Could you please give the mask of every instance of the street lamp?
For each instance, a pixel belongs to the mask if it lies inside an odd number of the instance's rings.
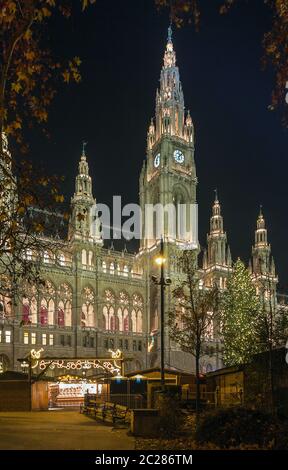
[[[152,280],[155,284],[160,285],[160,343],[161,343],[160,347],[161,351],[160,362],[161,386],[162,390],[166,389],[165,388],[165,373],[164,354],[165,350],[164,349],[164,337],[165,333],[164,328],[165,321],[164,317],[165,303],[164,291],[165,287],[171,284],[171,279],[168,278],[164,279],[164,265],[166,260],[164,256],[164,245],[163,238],[161,238],[160,245],[160,249],[159,256],[155,259],[155,263],[160,267],[160,281],[156,276],[152,276]]]

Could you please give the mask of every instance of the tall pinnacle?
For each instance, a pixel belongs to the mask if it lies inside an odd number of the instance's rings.
[[[164,57],[164,67],[167,68],[175,67],[176,65],[176,54],[173,48],[172,35],[172,28],[170,23],[170,25],[168,28],[168,32],[167,43],[165,52]]]

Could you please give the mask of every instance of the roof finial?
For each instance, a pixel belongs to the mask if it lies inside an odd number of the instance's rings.
[[[218,202],[218,192],[217,187],[215,190],[214,188],[215,198],[215,202]]]
[[[168,42],[172,42],[172,21],[170,21],[170,24],[168,28],[168,36],[167,38]]]
[[[262,209],[263,208],[262,204],[260,204],[259,209],[259,217],[262,217],[263,216]]]
[[[83,140],[82,145],[82,157],[86,157],[85,149],[88,142],[87,142]]]

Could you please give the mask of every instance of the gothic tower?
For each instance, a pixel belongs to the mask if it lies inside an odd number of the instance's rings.
[[[71,201],[71,215],[69,223],[69,240],[73,239],[78,240],[94,242],[102,244],[102,241],[100,231],[100,226],[98,222],[97,215],[96,201],[93,197],[92,190],[92,181],[89,172],[89,168],[85,151],[85,143],[84,143],[80,160],[78,174],[76,177],[75,187],[75,191]]]
[[[252,249],[252,265],[250,262],[250,270],[252,273],[253,277],[258,293],[267,300],[273,298],[273,305],[276,300],[276,288],[278,280],[275,270],[275,264],[271,252],[271,246],[268,242],[267,230],[265,224],[265,220],[262,211],[261,206],[257,222],[255,233],[255,243]]]
[[[230,249],[227,243],[227,236],[225,231],[224,233],[223,222],[223,217],[221,214],[221,207],[218,198],[217,191],[215,191],[215,199],[212,208],[212,215],[210,219],[210,231],[207,237],[207,242],[208,250],[204,250],[203,263],[203,269],[205,273],[205,285],[210,286],[216,281],[220,288],[225,288],[228,274],[232,269],[232,262]]]
[[[196,200],[196,186],[197,182],[194,158],[194,133],[192,121],[189,111],[185,113],[184,98],[172,40],[172,31],[170,26],[168,32],[168,37],[160,79],[160,88],[156,94],[156,115],[149,127],[147,137],[147,160],[144,162],[140,177],[140,203],[142,211],[142,227],[141,250],[151,249],[157,245],[162,235],[165,243],[190,244],[197,248],[198,242],[197,225],[195,212]],[[166,206],[163,216],[158,212],[147,211],[147,207],[158,205],[162,208]]]

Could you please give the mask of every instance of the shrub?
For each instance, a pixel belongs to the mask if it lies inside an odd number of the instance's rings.
[[[258,446],[259,448],[288,449],[287,429],[287,425],[281,422],[272,416],[261,411],[243,408],[227,408],[213,411],[202,416],[196,434],[196,438],[199,443],[210,442],[215,444],[223,449],[233,447],[237,447],[245,445]]]
[[[159,393],[157,399],[157,407],[159,410],[159,414],[160,418],[159,422],[158,431],[161,437],[173,437],[179,435],[179,433],[183,431],[184,419],[183,415],[180,408],[180,401],[177,395],[168,392],[164,393]]]

